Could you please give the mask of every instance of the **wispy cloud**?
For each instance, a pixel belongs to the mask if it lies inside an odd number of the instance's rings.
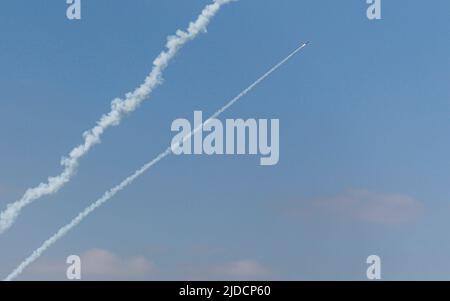
[[[121,278],[125,278],[140,276],[156,271],[156,269],[152,262],[143,256],[139,256],[124,258],[118,256],[108,251],[100,249],[92,249],[81,256],[84,268],[84,273],[89,276]]]
[[[373,192],[366,190],[350,190],[334,196],[312,199],[289,205],[285,212],[289,215],[293,216],[312,217],[317,217],[333,219],[342,219],[346,220],[378,224],[391,225],[405,224],[415,221],[423,214],[424,210],[423,205],[415,199],[405,194],[385,194]]]
[[[264,263],[258,260],[246,258],[248,259],[240,259],[228,261],[224,261],[214,260],[208,263],[201,261],[192,262],[181,264],[174,271],[175,280],[207,281],[225,281],[268,280],[274,279],[274,275],[271,269]]]
[[[209,268],[211,275],[221,278],[232,280],[234,280],[263,279],[261,278],[267,277],[271,274],[270,269],[261,263],[255,260],[245,259],[247,260],[240,260],[228,262],[220,264],[213,265]]]
[[[80,255],[81,261],[82,280],[120,280],[143,279],[148,279],[154,277],[157,273],[157,269],[154,263],[144,256],[123,257],[115,254],[107,250],[95,248]],[[56,280],[62,280],[66,279],[66,270],[68,266],[63,259],[58,260],[43,260],[33,265],[27,273],[24,278],[29,279],[45,280],[49,279]]]

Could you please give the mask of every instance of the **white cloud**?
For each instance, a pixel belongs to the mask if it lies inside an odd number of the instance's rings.
[[[170,279],[196,281],[243,281],[270,280],[273,278],[273,274],[269,267],[259,261],[251,259],[240,259],[242,260],[222,261],[215,261],[207,263],[201,262],[190,262],[179,265],[171,272],[174,277],[170,276]]]
[[[346,192],[332,197],[315,199],[307,201],[300,205],[294,206],[289,209],[289,214],[307,216],[315,216],[320,215],[331,218],[342,218],[348,220],[354,220],[364,222],[389,225],[398,224],[403,224],[415,221],[423,212],[423,207],[420,202],[409,196],[402,194],[386,194],[376,193],[365,190],[351,190]]]
[[[142,256],[138,256],[127,258],[122,258],[108,251],[100,249],[93,249],[83,254],[81,257],[84,275],[93,276],[97,276],[115,278],[126,278],[132,276],[142,276],[154,270],[154,265]]]
[[[121,257],[109,251],[101,249],[92,249],[80,255],[81,261],[82,280],[118,280],[141,279],[147,279],[153,277],[157,272],[154,264],[143,256]],[[65,262],[65,257],[59,260],[42,260],[31,266],[24,278],[32,280],[36,279],[43,280],[66,280],[66,270],[68,266]]]
[[[240,260],[211,266],[210,270],[212,275],[220,277],[224,277],[231,280],[248,279],[264,278],[270,275],[270,270],[265,266],[257,261],[253,260]]]

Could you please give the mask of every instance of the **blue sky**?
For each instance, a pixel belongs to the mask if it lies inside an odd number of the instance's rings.
[[[65,279],[65,258],[72,254],[83,255],[87,262],[103,262],[112,269],[87,267],[87,277],[98,279],[337,279],[365,279],[366,257],[375,253],[382,258],[384,279],[450,279],[450,239],[446,239],[449,227],[450,123],[450,39],[449,1],[383,1],[381,21],[368,21],[365,1],[240,0],[223,8],[210,24],[208,31],[182,49],[165,73],[165,82],[142,107],[104,135],[101,143],[83,159],[77,176],[57,194],[42,199],[27,208],[12,229],[0,237],[0,276],[6,276],[16,265],[73,216],[144,163],[165,149],[174,136],[169,127],[175,118],[193,118],[193,110],[212,113],[297,46],[300,41],[311,40],[311,45],[225,114],[222,118],[280,118],[280,164],[270,167],[259,166],[259,156],[173,156],[165,159],[50,249],[21,279]],[[26,189],[60,172],[59,158],[81,141],[81,134],[109,109],[109,101],[135,88],[151,70],[152,61],[164,47],[166,36],[186,27],[209,1],[139,0],[128,2],[116,0],[83,1],[82,21],[67,21],[65,1],[8,1],[3,2],[0,14],[0,91],[0,207],[19,198]]]

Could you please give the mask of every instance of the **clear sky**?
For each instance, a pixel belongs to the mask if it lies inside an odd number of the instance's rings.
[[[234,107],[221,118],[280,118],[280,164],[260,167],[258,156],[169,156],[77,227],[27,270],[20,279],[65,279],[65,258],[73,253],[83,257],[86,279],[158,279],[167,280],[218,279],[337,280],[366,278],[366,257],[373,254],[381,256],[383,279],[450,279],[450,157],[450,18],[450,2],[446,0],[422,1],[382,0],[382,21],[368,21],[365,1],[240,0],[224,7],[210,25],[208,31],[182,49],[165,72],[165,82],[142,107],[104,135],[101,143],[83,159],[77,176],[57,194],[43,198],[25,209],[13,228],[0,237],[0,278],[5,276],[48,237],[99,196],[166,148],[174,135],[169,128],[175,118],[192,119],[194,110],[212,113],[306,39],[312,44]],[[109,109],[110,101],[141,84],[165,43],[166,36],[186,27],[209,1],[205,0],[108,0],[82,1],[82,21],[67,21],[65,0],[17,1],[2,1],[0,12],[0,207],[19,198],[26,189],[61,171],[60,158],[81,141],[81,134]]]

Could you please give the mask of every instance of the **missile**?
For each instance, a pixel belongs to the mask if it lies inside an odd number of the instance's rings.
[[[303,47],[307,46],[310,42],[311,41],[305,41],[307,42],[302,42],[299,47]]]

